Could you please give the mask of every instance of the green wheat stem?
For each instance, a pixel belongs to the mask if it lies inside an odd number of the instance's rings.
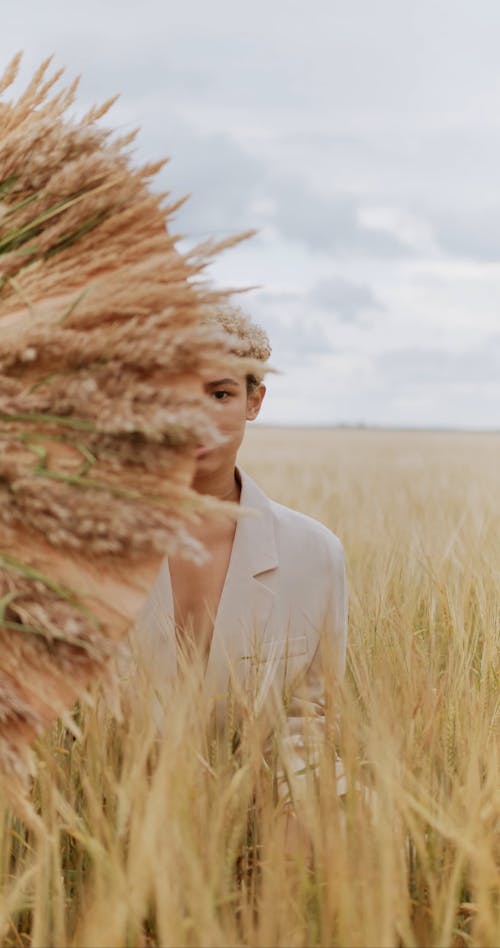
[[[92,431],[96,430],[95,425],[89,420],[80,418],[60,416],[48,413],[38,412],[29,412],[11,413],[0,412],[0,421],[39,422],[45,422],[75,429],[75,430]]]
[[[17,176],[11,176],[4,180],[0,185],[0,197],[7,195],[11,191],[17,180]]]
[[[42,583],[47,589],[72,605],[93,624],[96,628],[100,628],[100,622],[81,602],[73,591],[48,577],[38,569],[23,562],[8,554],[0,552],[0,565],[8,571],[15,573],[24,577]]]
[[[31,236],[35,236],[46,223],[54,218],[59,216],[65,211],[79,202],[90,193],[108,189],[112,186],[113,182],[109,182],[105,187],[101,186],[87,189],[56,203],[46,210],[34,217],[30,222],[19,228],[11,228],[0,240],[0,253],[13,249],[13,245],[17,244],[21,244],[29,240]]]
[[[100,657],[99,651],[90,643],[76,636],[65,636],[63,633],[41,626],[1,619],[0,624],[3,628],[11,631],[36,635],[46,640],[61,642],[82,649],[97,659]]]

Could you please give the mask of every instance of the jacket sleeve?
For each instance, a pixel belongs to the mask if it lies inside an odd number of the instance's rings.
[[[325,607],[316,649],[308,667],[284,692],[281,738],[278,749],[278,795],[296,806],[305,796],[309,782],[314,779],[325,743],[335,745],[337,719],[334,707],[337,703],[339,687],[344,676],[346,657],[347,625],[347,591],[343,550],[337,538],[332,536],[325,576],[327,587],[325,598]],[[345,791],[345,781],[341,759],[336,755],[337,792],[341,796]]]

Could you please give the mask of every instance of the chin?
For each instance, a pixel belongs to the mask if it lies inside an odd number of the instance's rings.
[[[196,460],[195,478],[215,474],[220,471],[226,470],[229,465],[235,465],[234,452],[222,453],[219,446],[215,448],[205,449],[199,453]]]

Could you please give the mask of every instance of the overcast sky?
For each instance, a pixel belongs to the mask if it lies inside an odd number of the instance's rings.
[[[137,154],[140,159],[170,155],[172,160],[162,175],[161,186],[192,197],[177,216],[177,230],[194,240],[257,228],[258,237],[221,257],[212,268],[212,279],[220,286],[261,286],[246,296],[245,307],[268,329],[273,346],[273,363],[283,374],[271,380],[263,420],[269,423],[343,423],[500,428],[500,3],[496,0],[256,0],[244,3],[234,0],[84,0],[1,0],[0,56],[4,65],[19,48],[25,48],[24,79],[49,52],[71,77],[81,73],[80,101],[83,108],[120,91],[111,122],[125,129],[141,125]]]

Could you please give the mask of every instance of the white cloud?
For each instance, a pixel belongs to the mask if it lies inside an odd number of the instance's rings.
[[[497,355],[491,341],[497,329],[500,288],[500,116],[499,5],[496,0],[422,0],[413,6],[397,0],[309,0],[254,0],[250,11],[232,0],[186,0],[182,5],[156,0],[88,0],[79,6],[60,0],[3,0],[0,55],[4,62],[20,47],[26,48],[25,77],[51,51],[71,75],[82,72],[80,108],[122,90],[112,121],[124,128],[142,125],[136,156],[145,160],[169,153],[173,159],[158,184],[193,196],[177,217],[178,230],[195,238],[259,228],[260,236],[215,262],[212,277],[224,285],[263,285],[263,293],[248,296],[248,304],[275,335],[275,357],[285,375],[270,382],[272,396],[263,415],[278,421],[498,425]],[[448,397],[440,398],[443,370]]]

